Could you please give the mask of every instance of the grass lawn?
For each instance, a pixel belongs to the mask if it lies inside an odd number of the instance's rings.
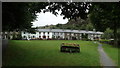
[[[103,44],[103,48],[104,50],[111,59],[118,65],[118,51],[119,49],[112,46],[113,45]]]
[[[91,42],[93,41],[87,41],[73,40],[75,41],[71,40],[33,40],[29,41],[25,40],[10,40],[9,43],[9,45],[5,54],[3,58],[3,66],[100,66],[99,54],[97,48],[98,48],[98,44],[96,43]],[[78,53],[61,53],[60,50],[60,46],[62,42],[67,43],[73,43],[80,44],[80,49],[81,49],[80,51],[82,52]]]

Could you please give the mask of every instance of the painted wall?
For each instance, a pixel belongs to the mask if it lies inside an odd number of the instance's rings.
[[[51,40],[53,38],[53,35],[57,39],[59,35],[59,38],[62,38],[63,40],[65,38],[71,39],[71,37],[73,37],[73,36],[76,37],[77,39],[79,39],[79,40],[83,38],[81,37],[82,36],[82,34],[78,34],[78,33],[71,33],[71,35],[69,33],[63,33],[63,32],[50,32],[48,33],[48,32],[36,32],[35,34],[31,34],[31,33],[25,32],[25,35],[23,31],[22,34],[21,34],[23,39],[33,39],[33,38],[36,38],[37,39],[37,38],[42,38],[43,39],[43,36],[46,36],[46,38],[45,39],[48,39],[48,35]],[[98,37],[100,39],[101,35],[93,35],[93,34],[88,34],[88,39],[90,39],[90,40],[94,40],[94,37]],[[24,36],[26,36],[24,37]],[[70,37],[70,36],[72,36]],[[26,37],[26,38],[25,38]]]

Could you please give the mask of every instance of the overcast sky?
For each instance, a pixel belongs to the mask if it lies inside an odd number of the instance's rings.
[[[33,27],[37,27],[42,26],[49,25],[53,24],[51,25],[55,25],[59,23],[60,24],[64,24],[68,22],[68,19],[63,19],[63,16],[58,15],[56,16],[49,12],[43,13],[42,12],[37,14],[38,16],[37,21],[32,22],[33,24],[32,28]]]

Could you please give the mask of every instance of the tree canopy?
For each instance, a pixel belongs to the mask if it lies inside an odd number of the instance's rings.
[[[58,14],[56,10],[61,11],[62,11],[61,14],[62,15],[64,15],[63,19],[67,18],[70,19],[75,19],[79,17],[83,18],[81,19],[86,19],[87,17],[88,11],[86,11],[90,9],[88,8],[92,5],[90,3],[86,2],[53,2],[55,3],[51,2],[50,2],[47,9],[43,11],[46,12],[48,11],[51,12],[56,15]]]
[[[34,3],[30,2],[32,3],[26,2],[3,2],[2,5],[2,21],[3,23],[2,24],[3,28],[2,26],[3,31],[7,31],[20,30],[30,29],[32,25],[32,23],[31,22],[35,20],[36,20],[37,15],[36,14],[36,13],[41,12],[42,8],[43,10],[47,4],[48,3],[41,3],[43,2],[39,3]]]
[[[116,3],[92,3],[92,7],[90,9],[90,17],[92,22],[96,28],[97,29],[101,31],[107,30],[105,29],[108,28],[108,27],[112,29],[114,29],[116,27],[117,29],[120,25],[119,21],[120,23],[120,18],[119,20],[120,16],[119,14],[120,10],[119,11],[120,7],[120,3],[118,2],[114,2]]]
[[[114,45],[117,45],[118,38],[116,37],[118,36],[117,32],[118,34],[117,29],[119,28],[120,24],[120,18],[119,20],[120,16],[120,13],[119,15],[120,11],[119,8],[120,10],[120,2],[114,2],[112,3],[92,3],[92,7],[90,9],[90,17],[91,21],[97,30],[104,31],[107,29],[105,28],[111,28],[113,30],[114,36]]]

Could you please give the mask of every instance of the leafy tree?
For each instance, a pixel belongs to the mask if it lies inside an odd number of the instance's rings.
[[[55,26],[61,28],[62,28],[62,24],[59,24],[59,23]]]
[[[113,30],[112,30],[109,28],[107,28],[104,33],[103,37],[106,39],[110,39],[113,38]]]
[[[86,26],[86,30],[91,30],[91,32],[94,28],[92,24],[93,23],[88,23]]]
[[[105,31],[106,27],[107,28],[113,29],[114,33],[113,31],[114,35],[114,44],[116,47],[118,39],[117,38],[117,30],[120,25],[120,18],[119,20],[120,16],[120,13],[119,15],[120,11],[119,8],[120,10],[120,2],[114,2],[112,3],[92,3],[92,7],[90,9],[90,17],[91,21],[95,27],[97,29],[95,30]]]
[[[93,25],[90,20],[90,16],[88,14],[88,18],[86,19],[86,23],[87,23],[85,27],[86,31],[87,30],[93,31],[91,30],[95,29]]]
[[[43,2],[39,3],[34,3],[30,2],[32,3],[26,2],[3,2],[2,5],[2,10],[3,14],[2,12],[3,25],[2,23],[3,28],[2,26],[3,31],[10,31],[23,30],[31,28],[32,24],[31,22],[35,20],[36,20],[37,15],[35,14],[42,11],[40,10],[43,9],[44,9],[47,4],[48,3],[41,3]]]
[[[34,33],[32,34],[36,33],[37,30],[34,30],[37,28],[28,28],[30,29],[26,29],[25,31],[30,33]]]
[[[44,10],[44,12],[49,12],[47,11],[54,13],[52,14],[58,15],[58,12],[55,10],[62,11],[60,15],[64,15],[63,19],[68,18],[70,20],[71,19],[75,19],[79,17],[83,18],[81,19],[86,19],[87,17],[88,12],[85,10],[89,10],[90,3],[86,2],[88,3],[84,2],[50,2],[47,9]]]

